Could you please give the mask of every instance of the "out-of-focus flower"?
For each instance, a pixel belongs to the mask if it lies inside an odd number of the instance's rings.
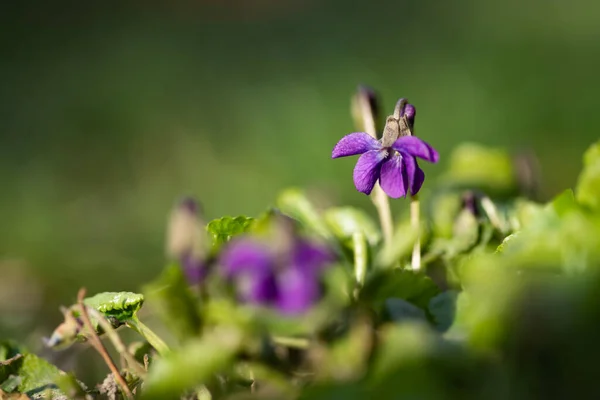
[[[234,282],[238,295],[242,301],[250,303],[274,307],[284,314],[291,315],[302,313],[307,310],[320,298],[320,276],[325,267],[333,260],[333,255],[324,245],[294,236],[289,242],[289,245],[274,247],[256,238],[244,237],[233,241],[225,248],[221,255],[220,260],[221,271],[224,276]]]
[[[420,190],[425,178],[424,173],[419,166],[416,159],[417,157],[433,163],[437,162],[439,158],[437,151],[427,143],[415,136],[410,135],[400,136],[399,127],[399,121],[393,117],[388,117],[389,129],[396,135],[390,145],[383,145],[389,141],[389,137],[377,140],[365,132],[356,132],[345,136],[337,143],[332,152],[332,158],[336,158],[361,154],[355,167],[353,176],[356,189],[364,194],[370,194],[375,184],[379,180],[381,187],[386,194],[393,198],[405,197],[407,193],[414,195]],[[411,104],[405,104],[399,117],[405,117],[409,130],[413,127],[416,110]],[[388,124],[385,129],[388,131]]]
[[[207,272],[206,258],[207,254],[206,245],[206,234],[200,216],[200,206],[193,198],[183,198],[174,208],[170,217],[167,233],[167,253],[170,258],[178,261],[182,268],[188,280],[192,284],[198,284],[203,280]]]

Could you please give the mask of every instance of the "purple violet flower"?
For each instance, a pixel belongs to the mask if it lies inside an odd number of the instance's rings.
[[[238,295],[242,301],[250,303],[275,307],[282,313],[288,315],[300,314],[308,310],[320,298],[320,276],[325,267],[333,260],[333,255],[325,246],[303,239],[294,238],[288,252],[276,252],[264,243],[258,240],[246,237],[232,241],[222,253],[220,260],[221,272],[235,284]]]
[[[379,180],[381,187],[386,194],[393,198],[405,197],[408,192],[413,196],[419,191],[424,181],[425,175],[417,163],[416,156],[429,162],[436,163],[439,158],[437,151],[424,141],[408,132],[401,132],[400,118],[405,119],[408,129],[412,131],[416,110],[402,98],[399,103],[404,105],[398,115],[388,117],[384,132],[384,136],[381,140],[377,140],[365,132],[356,132],[345,136],[337,143],[332,152],[332,158],[344,157],[361,154],[354,169],[353,178],[356,189],[365,194],[370,194],[375,184]]]

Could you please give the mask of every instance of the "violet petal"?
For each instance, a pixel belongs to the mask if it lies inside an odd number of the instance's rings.
[[[387,152],[378,150],[370,150],[360,156],[354,169],[353,177],[355,186],[357,190],[368,195],[370,194],[379,176],[381,164],[385,158]]]
[[[421,168],[418,165],[418,164],[415,159],[415,165],[416,167],[413,178],[413,181],[410,187],[410,191],[413,196],[418,193],[422,186],[425,179],[425,175]]]
[[[291,267],[280,275],[278,281],[278,285],[280,292],[277,304],[278,310],[284,314],[291,315],[302,313],[308,310],[319,298],[319,283],[317,277],[312,273],[297,268]]]
[[[279,294],[279,290],[276,278],[272,271],[267,271],[259,273],[249,273],[243,274],[236,279],[236,285],[238,292],[238,294],[242,300],[250,303],[264,305],[270,305],[276,302]]]
[[[273,257],[265,246],[260,243],[250,239],[241,239],[243,240],[233,241],[223,250],[219,263],[222,268],[222,273],[227,277],[231,277],[244,272],[263,273],[272,269]]]
[[[355,132],[357,133],[352,133],[345,136],[337,143],[332,152],[332,158],[342,157],[360,154],[364,153],[370,150],[374,150],[380,148],[381,144],[375,139],[366,133],[364,132]]]
[[[435,163],[439,160],[439,156],[436,150],[427,143],[415,136],[403,136],[396,140],[396,141],[392,146],[394,149],[402,153],[406,153],[413,156],[418,157],[430,162]]]
[[[392,198],[399,198],[407,195],[408,181],[404,168],[403,157],[399,154],[395,154],[390,159],[383,163],[381,170],[380,183],[381,187],[386,194]]]
[[[306,240],[298,240],[295,245],[293,252],[291,255],[291,264],[303,270],[314,272],[317,272],[334,260],[333,254],[326,246]]]

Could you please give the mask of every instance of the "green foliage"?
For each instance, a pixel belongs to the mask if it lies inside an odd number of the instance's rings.
[[[84,299],[84,304],[89,307],[93,308],[107,316],[114,318],[123,323],[133,318],[142,306],[144,301],[144,295],[128,292],[103,292],[91,297]]]
[[[442,177],[444,184],[464,188],[479,189],[489,193],[505,196],[515,194],[517,189],[516,172],[510,155],[505,151],[501,149],[488,148],[474,143],[466,143],[456,147],[454,151],[452,152],[447,170]]]
[[[600,209],[600,142],[598,142],[590,147],[584,155],[584,168],[579,177],[577,188],[577,199],[581,204],[596,210]]]
[[[144,397],[150,399],[166,399],[193,387],[199,386],[209,380],[213,379],[214,374],[225,371],[232,363],[240,347],[242,339],[238,331],[228,329],[221,331],[216,331],[200,339],[189,342],[177,351],[156,361],[148,376]]]
[[[145,288],[146,297],[151,300],[152,304],[159,313],[164,323],[182,340],[199,334],[201,327],[201,319],[197,304],[186,281],[181,268],[177,265],[168,265],[159,278]]]
[[[206,259],[208,277],[199,285],[190,287],[180,265],[170,263],[154,281],[145,285],[144,294],[107,292],[85,299],[85,304],[120,324],[133,328],[148,340],[123,349],[115,345],[127,363],[122,372],[137,397],[152,399],[291,398],[311,399],[410,398],[429,399],[586,398],[596,390],[597,380],[592,367],[600,357],[597,339],[600,334],[600,210],[597,202],[600,186],[596,173],[600,152],[598,143],[586,152],[585,163],[576,191],[566,190],[544,204],[519,196],[512,159],[503,151],[471,145],[462,146],[454,153],[444,182],[432,188],[425,216],[417,227],[406,219],[399,220],[392,237],[383,242],[380,228],[361,210],[349,207],[333,207],[320,212],[300,189],[285,190],[277,199],[278,210],[269,210],[261,218],[226,217],[209,222],[207,230],[213,239],[213,253]],[[270,303],[260,306],[242,301],[234,286],[251,287],[253,280],[226,278],[219,263],[222,245],[236,235],[259,236],[275,255],[278,268],[282,258],[296,267],[315,254],[288,254],[296,243],[287,231],[304,234],[329,246],[336,258],[321,276],[311,269],[303,278],[318,276],[318,297],[307,312],[286,316]],[[73,376],[66,376],[41,359],[8,342],[0,343],[0,388],[7,393],[30,393],[52,383],[72,396],[95,395],[92,390],[84,390]],[[145,299],[177,343],[168,349],[160,337],[141,322],[137,314]],[[83,333],[79,319],[68,312],[58,334]],[[412,253],[418,239],[421,244],[421,270],[413,270]],[[262,278],[263,269],[251,271]]]
[[[426,275],[405,270],[384,270],[377,271],[368,277],[363,288],[360,293],[361,300],[370,303],[376,308],[381,307],[386,300],[392,298],[402,299],[407,301],[422,309],[426,309],[431,299],[435,296],[440,293],[438,286]]]
[[[355,232],[361,232],[367,239],[371,246],[377,245],[381,239],[381,234],[375,222],[363,211],[352,207],[337,207],[326,210],[323,217],[329,228],[339,240],[345,240],[350,239]]]
[[[276,203],[281,212],[297,220],[309,229],[322,236],[327,238],[331,238],[331,233],[326,224],[321,217],[315,207],[302,190],[293,188],[283,191],[279,196]]]
[[[3,392],[9,392],[22,393],[31,396],[49,389],[56,394],[58,393],[56,384],[63,373],[56,367],[45,360],[33,354],[26,352],[19,352],[18,354],[6,360],[0,361],[0,386]]]
[[[207,226],[207,230],[212,240],[213,249],[217,250],[222,245],[228,241],[234,236],[239,235],[249,230],[254,222],[253,218],[243,216],[231,217],[227,216],[209,222]]]

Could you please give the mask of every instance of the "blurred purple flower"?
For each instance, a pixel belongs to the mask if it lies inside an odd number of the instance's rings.
[[[199,257],[191,253],[188,253],[180,257],[179,262],[189,284],[194,285],[199,284],[203,281],[207,274],[208,270],[206,261],[201,257]]]
[[[201,283],[207,274],[207,256],[205,232],[202,225],[201,218],[202,210],[200,205],[197,201],[190,197],[185,197],[178,202],[173,209],[170,216],[167,232],[166,248],[169,258],[178,261],[187,279],[190,284],[197,284]]]
[[[419,191],[424,181],[425,176],[417,162],[416,157],[420,158],[433,163],[437,162],[439,158],[438,152],[427,143],[413,135],[401,136],[389,146],[384,146],[381,140],[377,140],[365,132],[356,132],[345,136],[337,143],[332,152],[332,158],[336,158],[361,154],[355,167],[353,177],[356,190],[369,195],[378,179],[385,194],[393,198],[405,197],[408,192],[413,196]],[[415,107],[407,103],[400,114],[407,117],[408,125],[412,129],[416,112]]]
[[[240,299],[245,302],[276,307],[282,314],[293,315],[307,311],[319,298],[320,294],[320,276],[322,271],[333,259],[333,255],[325,246],[303,239],[295,238],[288,252],[275,252],[265,244],[252,238],[242,238],[232,242],[222,253],[220,260],[223,275],[234,282]]]

